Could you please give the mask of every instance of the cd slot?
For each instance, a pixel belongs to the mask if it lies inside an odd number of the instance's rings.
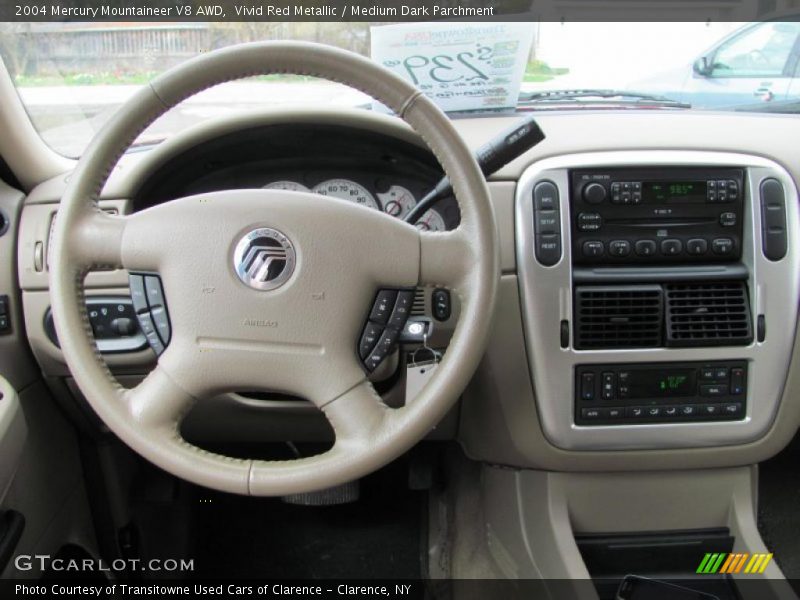
[[[618,219],[610,218],[605,221],[607,225],[616,225],[620,227],[651,228],[663,228],[686,227],[709,225],[715,224],[716,220],[712,218],[707,218],[687,219],[683,218],[677,219],[662,219],[657,221],[632,219]]]

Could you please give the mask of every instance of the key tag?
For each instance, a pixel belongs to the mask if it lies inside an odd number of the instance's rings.
[[[427,382],[438,367],[441,357],[441,353],[430,348],[427,344],[427,333],[423,337],[423,346],[414,351],[407,366],[405,400],[405,406],[409,405],[417,396]]]

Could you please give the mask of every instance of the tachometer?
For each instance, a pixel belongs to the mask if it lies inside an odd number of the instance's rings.
[[[330,179],[315,186],[312,191],[322,195],[331,196],[360,204],[375,209],[380,210],[378,203],[372,194],[363,186],[353,181],[345,179]]]
[[[299,182],[288,180],[278,180],[270,183],[264,186],[264,189],[283,190],[287,191],[308,192],[312,191],[308,187]]]
[[[416,203],[416,200],[411,192],[407,188],[397,185],[392,185],[387,192],[377,195],[381,202],[384,212],[395,217],[402,218],[411,210]]]
[[[428,209],[416,223],[415,226],[422,231],[446,231],[446,226],[443,217],[435,209]]]

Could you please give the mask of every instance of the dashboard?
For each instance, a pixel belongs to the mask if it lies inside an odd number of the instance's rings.
[[[470,457],[495,463],[553,470],[616,470],[723,466],[759,462],[788,443],[800,422],[800,403],[791,400],[800,388],[797,313],[800,296],[800,222],[797,183],[800,179],[800,158],[792,141],[800,136],[798,119],[767,115],[581,111],[542,114],[537,119],[547,139],[496,173],[488,182],[499,235],[502,274],[491,339],[485,357],[455,412],[433,434],[458,441]],[[130,213],[185,196],[217,190],[275,187],[334,196],[401,217],[442,177],[441,167],[412,130],[389,117],[364,111],[275,111],[226,119],[177,135],[154,148],[126,155],[110,178],[100,203],[109,212]],[[65,395],[77,395],[59,350],[48,336],[48,236],[68,174],[32,189],[20,211],[17,267],[27,339],[42,371]],[[268,397],[202,403],[189,418],[194,438],[255,440],[274,439],[318,440],[330,435],[308,406]],[[694,345],[673,341],[668,311],[677,286],[717,285],[737,303],[743,329],[732,339]],[[581,326],[585,301],[599,297],[614,309],[632,297],[655,298],[656,319],[647,339],[631,342],[629,325],[636,311],[609,313],[600,344]],[[446,319],[434,318],[435,289],[424,289],[415,296],[411,319],[427,319],[433,327],[429,343],[444,351],[458,315],[458,294]],[[156,356],[140,339],[136,350],[117,352],[107,340],[106,361],[122,381],[136,382],[155,364]],[[101,309],[120,308],[111,301],[131,294],[127,272],[92,272],[86,279],[87,296]],[[406,355],[400,351],[376,377],[378,390],[390,406],[404,402]],[[454,119],[453,125],[474,149],[510,125],[513,117]],[[454,230],[461,221],[456,201],[446,197],[417,226],[434,230]],[[769,207],[773,192],[780,190],[784,208],[776,230]],[[678,415],[683,409],[706,410],[711,406],[717,413]],[[700,320],[710,307],[701,305],[690,309]]]

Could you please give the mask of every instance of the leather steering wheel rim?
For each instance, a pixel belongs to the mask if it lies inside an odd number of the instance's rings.
[[[392,461],[424,437],[449,410],[477,368],[487,342],[499,276],[499,253],[494,219],[486,182],[472,154],[444,114],[415,87],[364,57],[325,45],[297,42],[265,42],[235,46],[196,57],[162,74],[134,95],[98,134],[79,161],[60,205],[52,245],[50,291],[55,325],[66,362],[85,398],[109,428],[137,453],[173,475],[221,491],[264,496],[308,492],[354,480]],[[462,216],[457,230],[431,234],[371,209],[317,195],[265,190],[224,191],[177,199],[128,216],[106,215],[96,202],[117,160],[148,125],[182,100],[224,81],[274,73],[310,75],[346,84],[384,103],[417,132],[451,179]],[[375,293],[381,287],[415,287],[421,285],[445,286],[458,296],[461,308],[458,324],[441,364],[414,402],[396,410],[384,405],[361,369],[356,351],[357,339]],[[227,457],[193,446],[180,436],[180,421],[196,400],[223,392],[262,389],[305,396],[324,412],[337,436],[333,447],[323,454],[289,461],[266,461]],[[172,341],[155,368],[137,387],[126,390],[114,379],[96,348],[85,308],[83,281],[88,270],[114,268],[158,273],[163,281],[173,327]],[[260,226],[273,227],[290,237],[298,251],[295,272],[281,288],[267,292],[247,288],[237,278],[229,258],[240,236]],[[253,316],[268,316],[276,326],[257,331],[242,324]]]

